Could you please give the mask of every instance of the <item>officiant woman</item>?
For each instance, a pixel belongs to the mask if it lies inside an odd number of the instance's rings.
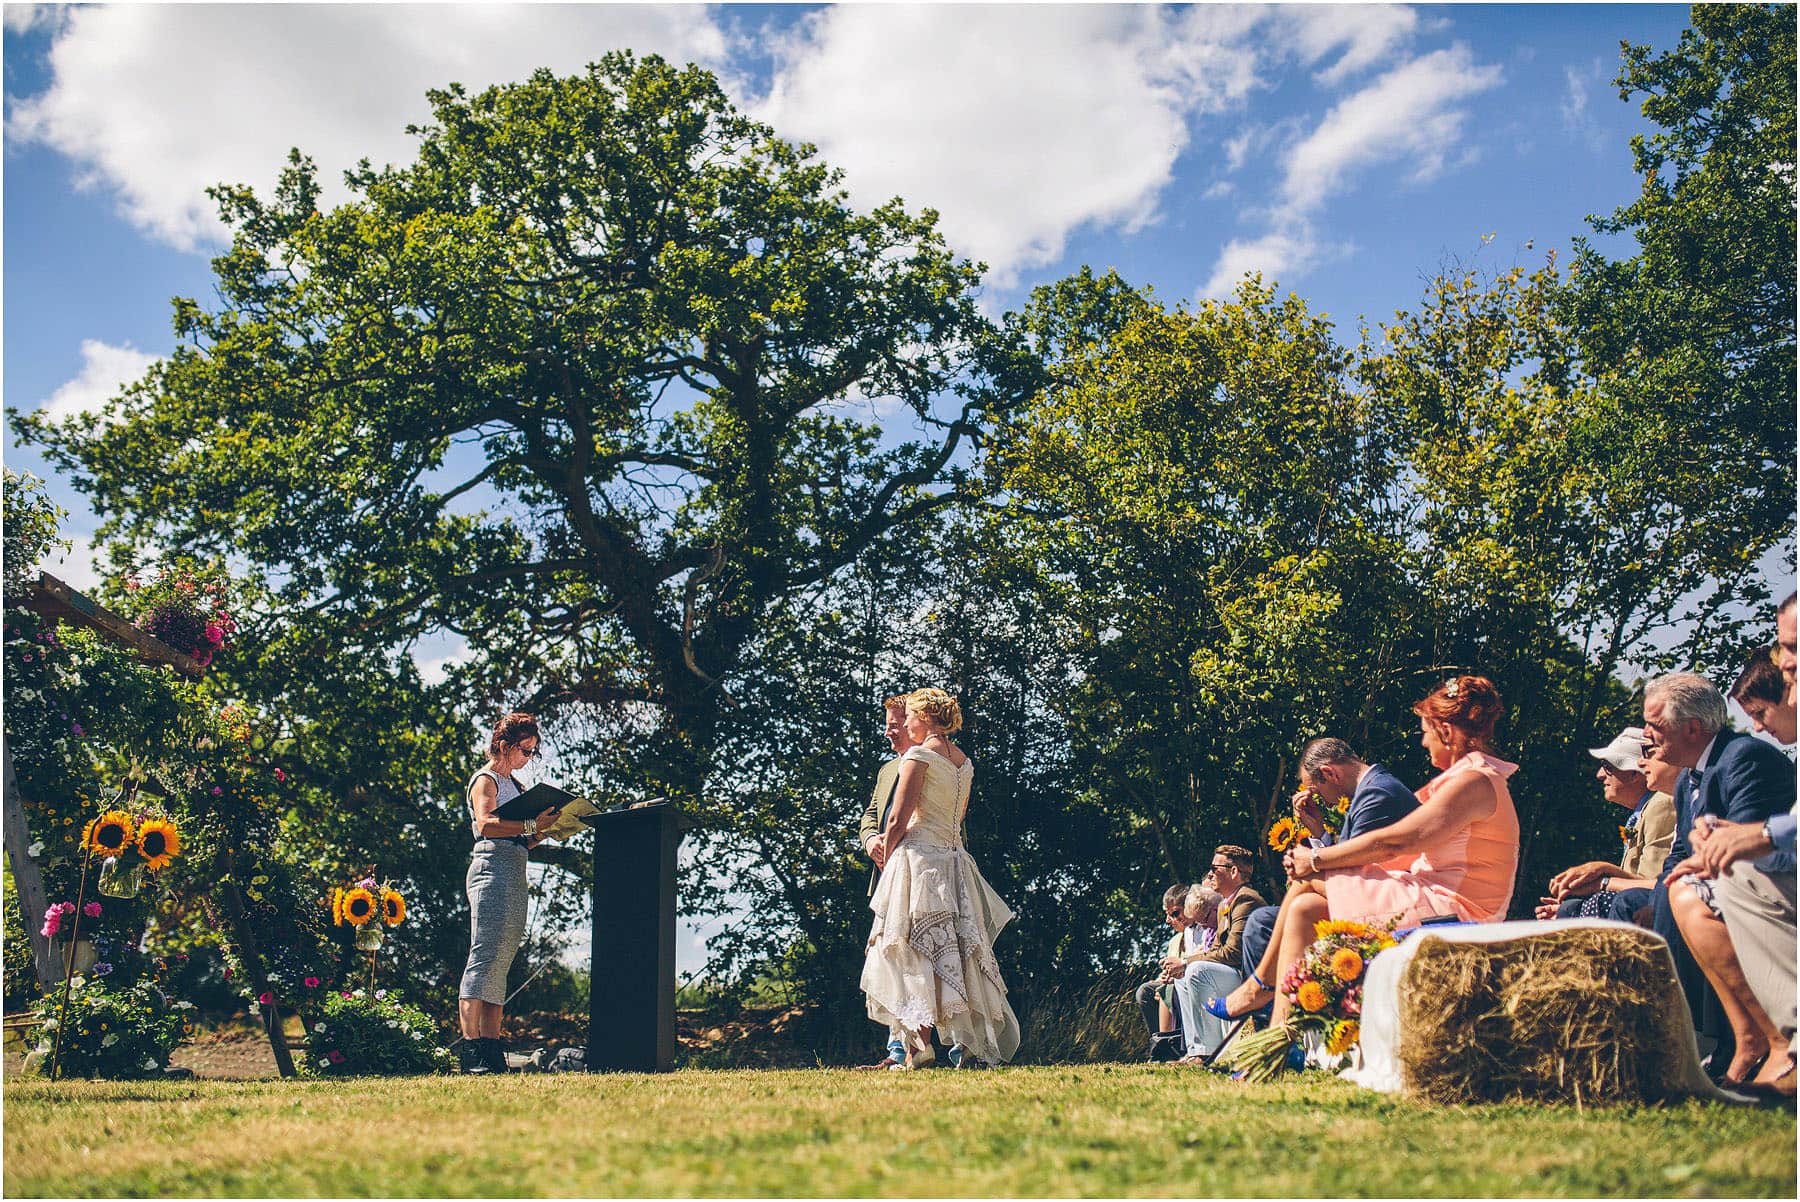
[[[507,1072],[501,1030],[507,975],[526,930],[529,898],[526,869],[528,852],[556,817],[554,806],[532,819],[517,821],[498,818],[494,811],[523,792],[513,776],[539,752],[539,731],[533,715],[516,712],[503,716],[493,728],[486,761],[469,782],[467,791],[475,840],[465,884],[471,912],[471,948],[459,992],[459,1018],[463,1039],[459,1046],[460,1070],[470,1073]]]

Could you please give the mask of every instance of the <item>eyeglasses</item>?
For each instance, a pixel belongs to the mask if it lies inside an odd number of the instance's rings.
[[[1215,871],[1228,870],[1235,869],[1236,865],[1229,861],[1221,863],[1217,861],[1210,866]]]
[[[538,755],[541,747],[537,744],[527,748],[522,745],[516,745],[516,749],[529,759]]]
[[[1171,917],[1176,917],[1181,916],[1184,912],[1184,908],[1180,906],[1176,906],[1166,910],[1166,916]]]

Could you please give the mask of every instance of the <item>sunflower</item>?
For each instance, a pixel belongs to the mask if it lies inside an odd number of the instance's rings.
[[[1331,973],[1345,983],[1353,982],[1362,974],[1364,963],[1362,956],[1352,948],[1344,947],[1333,953],[1330,963]]]
[[[375,898],[368,889],[357,887],[344,892],[342,900],[342,913],[344,918],[354,926],[363,926],[375,915],[376,907]]]
[[[344,921],[343,902],[345,892],[341,887],[334,889],[331,901],[331,909],[333,926],[342,926]]]
[[[404,898],[398,891],[388,889],[383,891],[381,901],[383,922],[390,927],[399,925],[406,918],[406,904]]]
[[[1299,825],[1291,818],[1283,817],[1275,822],[1269,830],[1267,838],[1270,847],[1277,852],[1285,852],[1297,843],[1299,836]]]
[[[179,831],[175,824],[164,819],[152,818],[144,821],[139,827],[137,841],[138,849],[150,870],[155,871],[167,866],[170,861],[180,854],[181,846]]]
[[[105,813],[99,818],[89,823],[84,832],[83,841],[92,853],[104,856],[117,857],[132,843],[135,832],[131,816],[127,812],[114,810]]]
[[[1357,939],[1387,939],[1387,933],[1378,928],[1356,921],[1326,919],[1317,923],[1315,929],[1315,938],[1326,938],[1339,935],[1347,935]]]
[[[1328,995],[1322,985],[1318,981],[1308,980],[1301,985],[1296,994],[1296,1001],[1304,1009],[1313,1013],[1325,1008],[1329,1001]]]
[[[1339,799],[1334,808],[1339,815],[1347,815],[1350,805],[1350,796],[1346,794]]]
[[[1343,1019],[1332,1026],[1327,1048],[1328,1053],[1335,1056],[1344,1054],[1358,1041],[1360,1033],[1359,1023],[1353,1019]]]

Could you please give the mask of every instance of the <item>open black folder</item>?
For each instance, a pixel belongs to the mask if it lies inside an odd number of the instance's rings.
[[[544,782],[540,782],[506,803],[496,808],[495,816],[508,821],[524,821],[535,817],[547,808],[555,807],[559,810],[577,799],[576,795]]]

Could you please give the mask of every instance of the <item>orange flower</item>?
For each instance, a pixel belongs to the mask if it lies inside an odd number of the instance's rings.
[[[1355,981],[1362,973],[1364,966],[1363,957],[1351,947],[1340,948],[1332,955],[1330,963],[1331,971],[1338,979],[1347,983]]]
[[[1267,837],[1269,846],[1277,852],[1285,852],[1298,842],[1300,828],[1293,819],[1285,817],[1276,821],[1269,830]]]
[[[376,914],[376,902],[372,893],[365,888],[357,887],[345,892],[342,903],[342,911],[344,918],[354,926],[363,926]]]
[[[1325,1008],[1329,999],[1322,985],[1315,981],[1310,980],[1303,983],[1298,990],[1296,999],[1301,1007],[1307,1011],[1316,1012]]]

